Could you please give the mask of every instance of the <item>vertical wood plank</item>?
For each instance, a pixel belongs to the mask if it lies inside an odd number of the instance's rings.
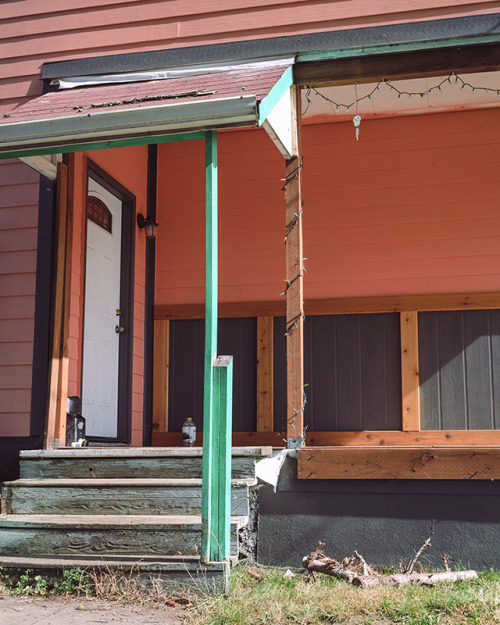
[[[58,396],[60,391],[62,348],[64,317],[65,283],[66,271],[65,267],[66,261],[67,223],[67,194],[68,168],[64,163],[58,163],[57,202],[56,216],[57,220],[57,252],[54,302],[52,351],[50,369],[49,400],[45,440],[45,449],[52,449],[65,441],[59,441],[58,402]]]
[[[273,431],[273,423],[274,417],[273,406],[274,402],[273,393],[274,387],[273,364],[274,356],[273,341],[274,317],[257,317],[257,432]]]
[[[294,109],[295,115],[292,132],[296,134],[297,155],[286,161],[285,190],[286,212],[286,320],[287,342],[287,437],[289,446],[292,439],[297,439],[303,436],[304,426],[303,410],[304,406],[304,366],[303,343],[303,240],[302,217],[302,194],[300,112],[300,88],[294,95]]]
[[[402,427],[403,431],[420,431],[419,374],[418,347],[418,315],[416,311],[407,311],[400,314],[401,346],[402,400]]]
[[[68,157],[70,165],[64,165],[61,171],[66,171],[61,176],[61,180],[64,185],[60,192],[65,195],[67,210],[64,279],[64,295],[61,344],[61,362],[59,370],[57,405],[57,423],[56,430],[60,445],[66,445],[66,420],[69,374],[69,346],[70,324],[71,290],[73,235],[73,219],[74,209],[73,204],[74,190],[69,187],[73,184],[74,176],[69,173],[75,169],[71,165],[74,161],[74,154]],[[54,155],[60,157],[58,162],[61,166],[62,155]]]
[[[213,465],[212,496],[213,506],[211,512],[211,530],[212,540],[210,545],[209,560],[220,561],[226,560],[230,554],[231,481],[231,451],[232,429],[232,399],[233,377],[233,360],[231,356],[218,356],[214,364],[213,371],[214,388],[213,399],[213,412],[214,424],[217,424],[217,435],[213,437]]]
[[[169,336],[170,324],[169,320],[155,320],[154,325],[154,341],[153,384],[153,427],[158,432],[168,432],[168,403],[169,381]]]

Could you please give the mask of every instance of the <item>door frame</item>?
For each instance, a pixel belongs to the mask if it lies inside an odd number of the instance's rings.
[[[87,159],[86,177],[85,188],[86,186],[84,213],[85,227],[83,284],[85,286],[87,262],[87,211],[88,181],[90,177],[122,202],[121,258],[120,269],[120,323],[128,330],[119,335],[118,394],[117,437],[87,437],[90,442],[114,444],[131,444],[132,384],[134,317],[135,238],[136,197],[104,170],[91,160]],[[80,370],[80,388],[83,389],[84,330],[85,318],[85,287],[83,294],[81,348],[82,360]]]

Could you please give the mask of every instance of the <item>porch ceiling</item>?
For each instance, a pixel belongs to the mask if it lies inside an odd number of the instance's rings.
[[[293,79],[291,70],[293,58],[231,66],[224,71],[189,74],[163,79],[128,83],[91,86],[46,93],[17,108],[0,120],[0,157],[23,156],[22,150],[41,153],[56,150],[62,152],[76,151],[81,145],[101,143],[108,148],[110,141],[144,138],[160,137],[167,135],[217,129],[258,126],[267,126],[266,121],[271,120],[274,108],[283,108],[283,100],[289,99]]]
[[[311,123],[352,121],[354,114],[360,114],[363,120],[399,116],[500,107],[500,71],[485,72],[454,75],[450,72],[438,76],[385,81],[379,80],[373,82],[333,86],[319,86],[315,89],[302,88],[302,103],[303,119]]]

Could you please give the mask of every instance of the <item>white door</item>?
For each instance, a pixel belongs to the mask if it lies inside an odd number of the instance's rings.
[[[97,437],[116,438],[118,434],[118,398],[119,334],[115,329],[120,327],[120,279],[121,257],[122,201],[89,177],[88,198],[85,285],[84,330],[82,380],[82,414],[86,420],[86,432],[88,436]]]

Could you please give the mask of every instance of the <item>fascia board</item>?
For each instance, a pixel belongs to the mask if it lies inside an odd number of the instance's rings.
[[[293,83],[293,65],[287,69],[273,87],[267,96],[262,101],[259,106],[259,116],[258,125],[261,126],[265,121],[271,112],[280,101],[286,92],[289,91]]]
[[[71,143],[75,144],[100,139],[136,137],[142,134],[146,136],[167,134],[171,132],[184,132],[205,128],[225,128],[258,125],[257,103],[255,94],[246,96],[205,101],[152,106],[116,111],[106,111],[68,117],[8,123],[0,125],[0,152],[13,149],[32,148],[38,145],[52,146]]]

